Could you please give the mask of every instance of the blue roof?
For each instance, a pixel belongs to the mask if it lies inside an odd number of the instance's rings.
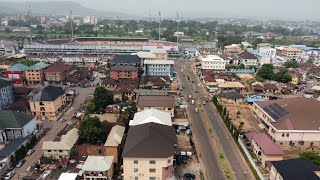
[[[320,49],[319,49],[315,47],[309,47],[305,45],[290,45],[289,47],[297,48],[305,51],[309,51],[314,50],[319,51]]]
[[[266,100],[260,97],[254,96],[248,96],[246,100],[246,101],[250,103],[257,102],[261,102]]]
[[[29,69],[29,67],[23,64],[19,63],[17,64],[16,64],[12,66],[9,68],[7,69],[10,71],[24,71]]]
[[[40,70],[45,68],[51,65],[43,62],[39,62],[39,63],[33,65],[29,67],[29,70]]]
[[[17,148],[18,148],[30,137],[28,136],[29,137],[15,139],[11,141],[7,144],[6,143],[5,147],[0,150],[0,156],[1,158],[5,158],[7,157],[17,150]]]
[[[291,45],[288,47],[296,48],[300,48],[298,49],[303,48],[308,47],[305,45]]]

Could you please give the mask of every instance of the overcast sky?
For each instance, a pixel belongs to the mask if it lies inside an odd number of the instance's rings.
[[[175,16],[177,10],[181,16],[206,16],[204,17],[213,16],[220,16],[224,17],[228,16],[257,17],[289,18],[310,19],[316,19],[320,18],[318,11],[318,7],[320,7],[320,0],[307,0],[303,1],[289,0],[160,0],[156,1],[152,0],[68,0],[80,3],[84,6],[105,11],[109,10],[116,11],[143,16],[149,16],[149,14],[156,14],[160,10],[165,17]],[[15,1],[26,2],[26,0],[6,0],[7,1]],[[33,0],[36,1],[49,1],[47,0]],[[59,0],[51,0],[55,2]]]

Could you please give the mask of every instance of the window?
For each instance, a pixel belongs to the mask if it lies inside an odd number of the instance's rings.
[[[153,168],[148,170],[150,171],[148,172],[152,173],[156,172],[156,169]]]
[[[156,177],[150,177],[149,180],[156,180]]]
[[[138,164],[138,160],[134,160],[134,164]]]
[[[60,150],[59,149],[59,153],[62,153],[64,151]]]
[[[287,132],[286,137],[289,137],[289,134]]]
[[[151,160],[150,159],[149,164],[156,164],[156,161],[155,160]]]
[[[134,168],[134,172],[138,172],[138,168]]]
[[[286,135],[283,133],[282,136],[283,137]]]
[[[51,152],[51,150],[48,150],[48,152]]]
[[[173,108],[168,108],[168,110],[171,110]]]
[[[138,180],[138,176],[135,176],[135,180]]]
[[[169,160],[166,162],[171,163],[171,159],[167,159]]]

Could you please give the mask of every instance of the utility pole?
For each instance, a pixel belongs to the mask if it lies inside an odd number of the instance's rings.
[[[73,40],[74,33],[73,30],[73,25],[72,14],[72,10],[70,10],[70,14],[69,19],[71,26],[71,39]]]
[[[178,12],[177,13],[177,24],[178,22],[177,27],[177,45],[179,41],[179,28],[180,20]]]
[[[32,38],[32,34],[31,19],[31,14],[30,5],[30,1],[28,4],[28,18],[29,24],[30,38],[30,44],[34,43],[33,42]]]
[[[161,20],[162,20],[161,16],[161,12],[159,10],[159,42],[161,39]]]

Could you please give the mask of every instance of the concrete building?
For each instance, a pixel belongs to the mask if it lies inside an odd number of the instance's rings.
[[[61,62],[59,62],[49,67],[45,70],[44,71],[46,81],[50,82],[51,83],[62,83],[69,75],[70,70],[71,72],[72,66],[65,64]]]
[[[286,99],[272,100],[260,102],[254,102],[254,114],[257,119],[264,127],[271,139],[279,146],[283,149],[288,150],[296,149],[303,150],[309,150],[320,151],[320,127],[320,122],[317,118],[319,117],[320,109],[320,102],[314,99],[307,99],[300,97],[302,98],[290,98]]]
[[[25,113],[15,112],[17,111],[4,110],[0,110],[0,142],[4,142],[11,141],[15,139],[24,138],[32,134],[37,128],[35,117]]]
[[[242,50],[240,46],[236,44],[231,44],[233,45],[224,46],[224,52],[227,53],[232,53],[230,54],[235,53],[240,53]]]
[[[51,65],[43,62],[40,62],[34,65],[29,67],[28,70],[25,71],[25,76],[26,80],[29,85],[40,84],[45,80],[44,71],[46,69]]]
[[[220,71],[225,70],[226,62],[225,60],[220,57],[216,55],[209,55],[208,57],[201,59],[201,69],[204,70],[215,70]]]
[[[29,100],[30,110],[33,115],[36,116],[37,119],[42,120],[58,120],[62,115],[63,111],[65,107],[66,101],[65,91],[60,87],[57,87],[49,85],[42,90],[36,94]]]
[[[299,159],[287,159],[289,160],[285,160],[272,162],[269,179],[272,180],[300,180],[304,179],[313,180],[319,180],[320,178],[320,167],[315,164],[311,161]]]
[[[239,61],[240,59],[240,64],[244,64],[245,67],[250,67],[255,66],[253,67],[258,67],[260,66],[259,61],[259,59],[253,54],[247,51],[245,51],[241,53],[238,55]]]
[[[169,113],[165,112],[155,109],[148,109],[143,111],[135,113],[133,120],[132,119],[129,123],[130,126],[134,126],[149,123],[155,123],[164,125],[168,126],[172,126],[172,121],[171,117]]]
[[[276,47],[277,51],[277,56],[280,56],[285,61],[294,60],[298,60],[302,58],[303,56],[303,51],[297,48],[289,47]]]
[[[159,60],[144,60],[143,67],[144,65],[144,75],[155,76],[167,76],[172,77],[174,76],[173,72],[174,68],[174,61],[172,60],[165,60],[167,61]]]
[[[64,135],[61,136],[61,140],[59,141],[44,141],[42,146],[43,154],[46,157],[51,157],[51,156],[57,159],[60,159],[64,157],[69,157],[69,153],[70,149],[74,146],[79,137],[79,130],[75,128],[73,128]]]
[[[243,95],[236,91],[228,91],[230,92],[223,93],[219,95],[219,98],[222,102],[231,104],[238,103],[245,103],[245,97]]]
[[[115,80],[124,79],[134,79],[138,78],[138,70],[135,66],[125,65],[117,65],[110,67],[109,71],[110,77],[111,78]]]
[[[156,58],[160,60],[168,60],[168,58],[169,56],[167,51],[163,49],[152,49],[150,52],[156,55]]]
[[[156,60],[157,58],[157,57],[154,53],[150,52],[140,51],[137,53],[131,54],[133,55],[137,55],[142,61],[147,60]]]
[[[125,127],[118,125],[114,126],[113,126],[110,132],[104,145],[106,154],[108,156],[113,156],[114,160],[115,163],[118,164],[118,160],[122,149],[124,138],[123,138],[125,130]]]
[[[8,107],[12,104],[14,100],[13,91],[13,85],[12,81],[0,78],[0,110],[4,108]]]
[[[24,72],[29,69],[29,67],[19,63],[17,64],[16,64],[8,68],[5,73],[6,73],[6,78],[13,80],[14,83],[17,84],[23,84],[23,82],[25,78]]]
[[[165,96],[147,95],[143,95],[145,96],[140,96],[138,97],[137,106],[137,111],[139,112],[150,109],[155,109],[160,110],[164,112],[170,113],[171,117],[174,117],[174,113],[175,105],[174,98],[171,96]]]
[[[135,55],[124,55],[118,54],[120,55],[116,55],[111,61],[111,66],[116,66],[114,65],[123,66],[134,66],[139,70],[141,67],[141,60],[139,56]]]
[[[113,175],[114,167],[113,162],[113,156],[88,156],[81,169],[84,171],[84,180],[93,180],[100,179],[111,180]]]

